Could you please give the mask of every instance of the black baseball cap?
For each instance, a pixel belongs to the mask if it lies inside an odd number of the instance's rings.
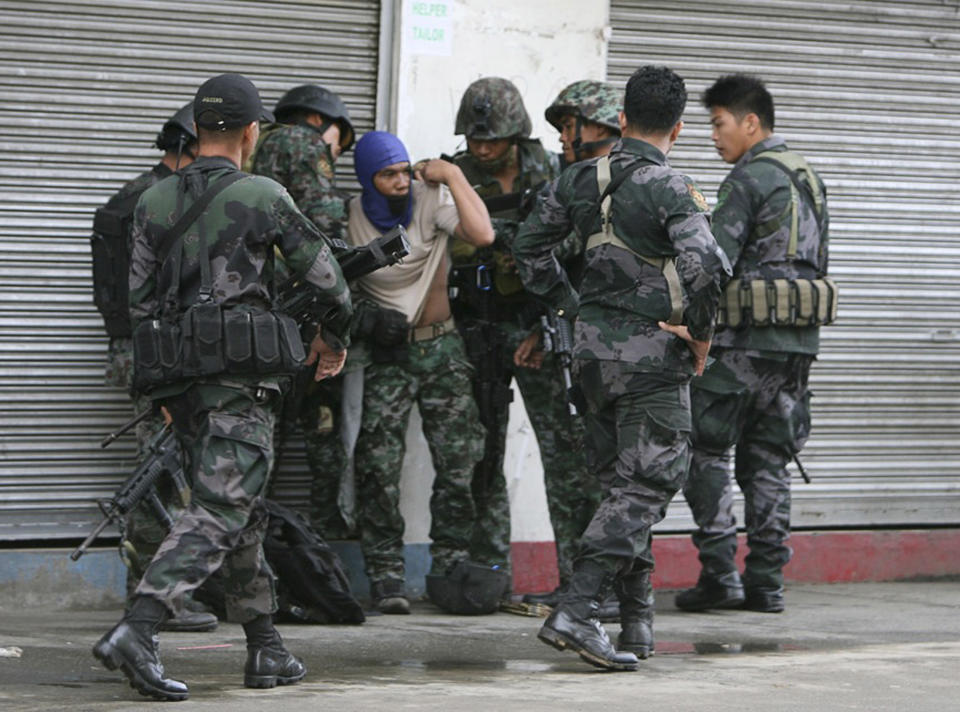
[[[214,77],[203,83],[197,92],[193,104],[194,119],[199,127],[210,130],[225,130],[246,125],[253,121],[260,120],[275,122],[274,115],[263,107],[258,91],[252,82],[242,75],[234,73],[226,73]]]

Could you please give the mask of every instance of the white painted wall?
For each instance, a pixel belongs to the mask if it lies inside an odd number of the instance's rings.
[[[452,134],[461,94],[472,81],[488,75],[508,78],[519,88],[533,123],[533,136],[541,138],[548,149],[559,150],[558,133],[543,119],[543,111],[565,85],[580,79],[604,79],[606,75],[606,51],[608,35],[608,2],[599,0],[402,0],[395,17],[398,24],[396,56],[395,115],[397,132],[414,160],[454,152],[464,140]],[[505,467],[511,503],[513,541],[550,541],[552,534],[543,487],[543,475],[536,440],[524,410],[517,388],[511,411]],[[401,481],[401,507],[406,523],[405,542],[429,542],[429,494],[434,474],[418,414],[414,412],[407,441],[408,448]]]

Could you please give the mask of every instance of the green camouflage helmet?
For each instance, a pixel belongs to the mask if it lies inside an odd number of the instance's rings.
[[[545,111],[545,119],[559,131],[561,130],[561,119],[567,114],[578,115],[584,120],[608,127],[619,135],[620,129],[618,114],[623,109],[624,91],[609,83],[593,80],[581,80],[568,85]]]
[[[455,134],[462,134],[471,139],[491,140],[515,137],[528,138],[532,130],[532,122],[525,108],[520,94],[516,86],[506,78],[488,77],[474,81],[467,89],[462,98],[456,119]]]

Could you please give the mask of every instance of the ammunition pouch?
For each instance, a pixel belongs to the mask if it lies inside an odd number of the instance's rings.
[[[716,325],[733,328],[756,326],[780,326],[799,327],[829,325],[837,319],[838,290],[834,281],[828,277],[820,279],[733,280],[728,283],[720,300]]]
[[[187,379],[201,378],[222,374],[274,374],[295,373],[305,360],[305,353],[296,322],[285,314],[263,310],[230,307],[208,302],[192,305],[177,321],[147,320],[139,323],[133,332],[134,364],[133,389],[138,392],[145,392],[157,387]]]
[[[446,576],[434,575],[426,575],[426,588],[429,599],[444,611],[459,615],[480,615],[493,613],[498,610],[500,601],[507,589],[509,582],[508,573],[495,568],[462,560]]]

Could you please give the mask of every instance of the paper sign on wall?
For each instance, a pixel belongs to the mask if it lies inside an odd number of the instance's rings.
[[[407,9],[406,26],[406,51],[412,54],[443,56],[451,56],[453,40],[452,10],[453,0],[409,0],[406,4]]]

